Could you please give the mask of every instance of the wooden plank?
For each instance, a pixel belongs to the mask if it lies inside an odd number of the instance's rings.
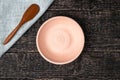
[[[118,0],[62,0],[64,1],[59,0],[55,0],[54,2],[54,6],[53,4],[49,10],[91,10],[89,11],[94,10],[120,10],[120,1]]]
[[[85,52],[78,58],[73,62],[69,64],[60,66],[51,64],[47,62],[37,53],[11,53],[7,54],[1,58],[0,63],[0,74],[1,78],[47,78],[63,78],[63,80],[66,76],[69,80],[69,78],[73,78],[75,77],[77,79],[87,77],[90,79],[95,79],[93,78],[101,79],[105,79],[107,77],[114,78],[119,78],[120,74],[119,69],[120,65],[119,64],[120,58],[119,60],[115,60],[117,59],[115,56],[108,53],[109,54],[104,54],[103,56],[99,57],[94,57],[91,55],[89,54],[94,54],[94,52]],[[100,53],[101,55],[104,53]],[[113,65],[111,64],[114,63]],[[115,77],[110,77],[113,76]],[[119,53],[118,54],[119,56]],[[115,72],[112,72],[113,71]],[[104,76],[105,75],[107,76]],[[112,76],[109,76],[110,75]],[[102,76],[104,77],[101,77]]]
[[[120,29],[119,25],[120,27],[119,19],[120,21],[119,15],[113,16],[111,16],[115,13],[104,12],[105,11],[101,12],[102,11],[98,12],[101,14],[90,14],[87,11],[85,15],[84,12],[74,11],[76,12],[71,11],[67,12],[68,11],[62,11],[58,13],[57,11],[48,11],[30,28],[23,37],[19,39],[15,45],[8,51],[8,53],[11,52],[38,52],[36,46],[36,35],[39,28],[42,23],[51,17],[59,15],[67,16],[72,18],[76,20],[81,26],[84,31],[86,40],[85,46],[87,46],[86,49],[86,50],[91,51],[95,50],[98,51],[106,51],[110,50],[111,51],[115,51],[119,52],[120,50],[119,44],[120,40]],[[94,40],[94,45],[93,43]]]

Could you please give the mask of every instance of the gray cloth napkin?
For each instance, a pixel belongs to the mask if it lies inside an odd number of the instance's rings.
[[[35,24],[35,21],[39,19],[39,18],[47,9],[53,1],[54,0],[0,0],[0,56],[1,58],[2,54],[6,52],[20,37],[31,27],[34,22]],[[39,5],[40,7],[40,11],[35,18],[24,25],[23,25],[17,33],[8,44],[4,45],[3,46],[3,42],[5,39],[10,33],[17,25],[20,21],[22,17],[23,14],[28,7],[32,4],[35,3]]]

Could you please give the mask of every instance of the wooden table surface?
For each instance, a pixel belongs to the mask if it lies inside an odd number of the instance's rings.
[[[0,59],[0,80],[4,80],[8,79],[13,80],[120,80],[120,0],[55,0],[55,1],[46,12],[21,38],[17,41],[15,45],[8,50]],[[36,47],[36,43],[35,41],[37,32],[42,23],[48,19],[55,16],[62,16],[60,15],[70,17],[76,20],[81,26],[84,32],[85,36],[85,46],[83,51],[81,55],[73,62],[72,63],[60,66],[51,64],[47,62],[40,56]]]

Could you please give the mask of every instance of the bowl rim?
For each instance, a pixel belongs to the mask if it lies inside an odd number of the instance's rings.
[[[85,38],[83,30],[79,24],[77,23],[78,22],[73,19],[69,17],[65,16],[55,16],[53,17],[52,17],[47,20],[42,24],[38,30],[36,38],[36,43],[37,49],[40,55],[47,61],[53,64],[60,65],[68,64],[68,63],[72,62],[79,57],[83,50],[85,43]],[[38,44],[38,37],[41,30],[44,26],[46,24],[50,21],[52,21],[52,20],[57,18],[61,18],[61,17],[70,19],[76,23],[77,24],[78,24],[81,29],[81,30],[83,34],[83,39],[84,37],[83,41],[84,39],[83,44],[81,51],[77,54],[77,56],[67,61],[63,62],[56,62],[49,59],[45,56],[43,54],[40,49],[39,45]]]

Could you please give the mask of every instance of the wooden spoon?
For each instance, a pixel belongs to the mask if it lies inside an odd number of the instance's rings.
[[[32,4],[25,12],[20,22],[17,26],[8,36],[4,41],[3,43],[4,45],[8,43],[13,37],[22,26],[24,24],[32,19],[36,16],[40,9],[40,7],[36,4]]]

